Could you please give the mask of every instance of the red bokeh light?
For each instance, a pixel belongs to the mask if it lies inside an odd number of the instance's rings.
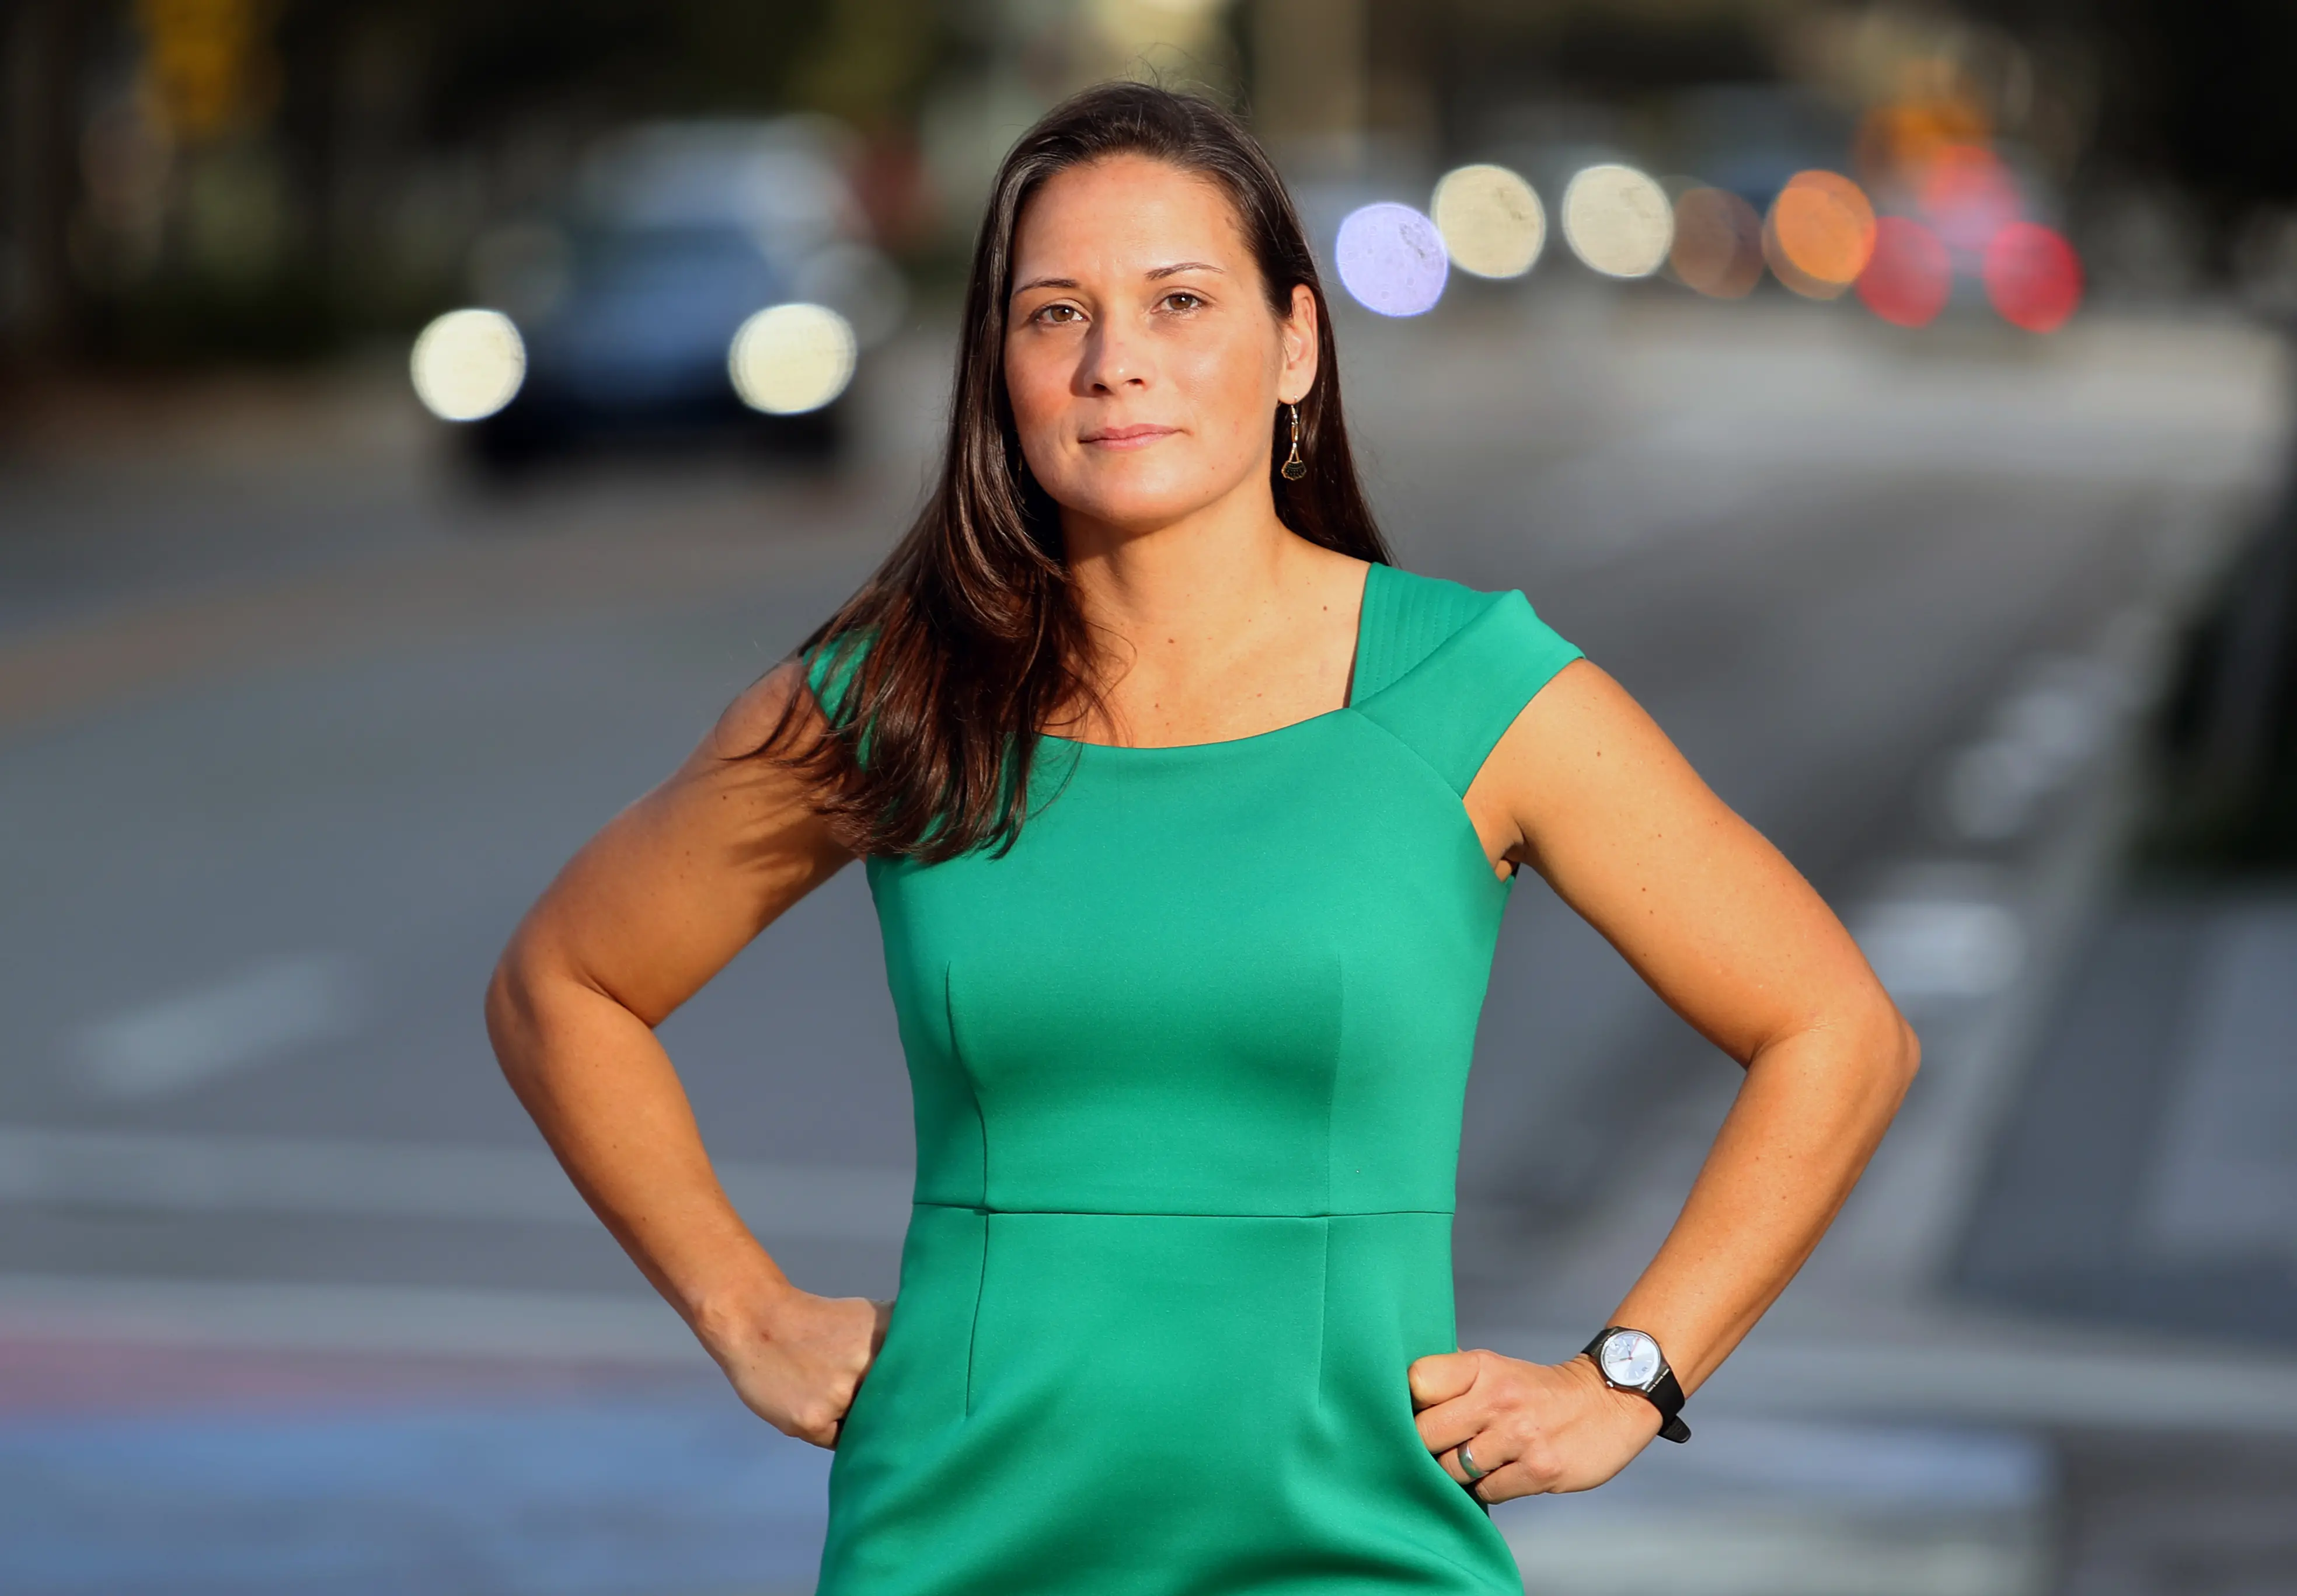
[[[1905,217],[1886,217],[1879,219],[1873,253],[1857,281],[1857,292],[1868,308],[1881,319],[1901,326],[1920,327],[1933,320],[1946,305],[1952,288],[1952,264],[1945,243],[1930,229]]]
[[[2001,228],[1985,247],[1981,274],[1991,303],[2006,321],[2029,332],[2049,333],[2062,325],[2079,306],[2084,287],[2079,260],[2071,244],[2054,230],[2030,222],[2013,222]]]
[[[1977,255],[2005,226],[2020,219],[2023,208],[2019,185],[2007,167],[1992,151],[1979,145],[1954,144],[1937,150],[1921,175],[1917,186],[1917,202],[1943,243],[1965,257]]]

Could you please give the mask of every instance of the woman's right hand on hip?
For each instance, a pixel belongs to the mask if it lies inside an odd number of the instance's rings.
[[[834,1448],[845,1415],[884,1339],[893,1304],[860,1297],[829,1298],[785,1287],[753,1311],[733,1313],[697,1326],[697,1334],[748,1407],[783,1433],[824,1448]]]

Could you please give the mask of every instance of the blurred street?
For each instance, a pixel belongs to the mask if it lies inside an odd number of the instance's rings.
[[[756,1592],[810,1589],[825,1459],[749,1419],[567,1186],[498,1076],[478,1022],[481,985],[513,921],[573,845],[679,760],[729,697],[774,662],[864,573],[912,506],[936,439],[949,333],[924,324],[862,364],[849,466],[836,474],[713,456],[563,466],[504,490],[458,474],[394,368],[163,391],[60,391],[0,481],[0,997],[11,1017],[0,1128],[0,1589],[28,1592]],[[1503,1510],[1532,1590],[2006,1592],[2170,1588],[2116,1582],[2143,1546],[2061,1585],[2126,1519],[2102,1510],[2146,1450],[2238,1433],[2263,1452],[2239,1490],[2297,1475],[2297,1355],[2284,1325],[2227,1324],[2202,1344],[2082,1312],[2050,1320],[1955,1285],[2026,1069],[2129,835],[2132,728],[2162,685],[2170,640],[2278,481],[2288,383],[2276,342],[2238,321],[2096,313],[2047,342],[1974,324],[1926,337],[1778,296],[1716,304],[1574,280],[1456,294],[1428,317],[1394,323],[1343,309],[1340,342],[1360,449],[1404,563],[1532,602],[1649,706],[1723,796],[1768,834],[1842,910],[1924,1034],[1927,1066],[1900,1129],[1804,1279],[1691,1411],[1700,1444],[1645,1460],[1605,1493]],[[1526,877],[1495,967],[1466,1132],[1458,1242],[1462,1341],[1552,1361],[1577,1350],[1659,1239],[1736,1078],[1579,922]],[[664,1030],[736,1200],[797,1281],[822,1292],[890,1294],[909,1190],[907,1093],[861,875],[851,869],[771,931]],[[2156,1124],[2122,1139],[2108,1187],[2211,1151]],[[2231,1051],[2235,1093],[2271,1053]],[[358,1491],[306,1496],[350,1468]]]

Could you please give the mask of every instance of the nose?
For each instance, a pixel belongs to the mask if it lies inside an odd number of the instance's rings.
[[[1085,341],[1077,375],[1080,392],[1107,397],[1147,387],[1152,371],[1149,352],[1137,331],[1123,324],[1122,318],[1111,317],[1097,322]]]

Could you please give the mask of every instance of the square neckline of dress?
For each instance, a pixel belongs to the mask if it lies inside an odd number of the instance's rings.
[[[1368,561],[1363,580],[1350,654],[1346,701],[1339,706],[1258,732],[1235,737],[1173,745],[1124,745],[1077,740],[1049,732],[1039,732],[1040,739],[1078,750],[1131,755],[1195,753],[1260,743],[1353,712],[1357,704],[1356,688],[1375,573],[1387,567],[1376,561]]]

